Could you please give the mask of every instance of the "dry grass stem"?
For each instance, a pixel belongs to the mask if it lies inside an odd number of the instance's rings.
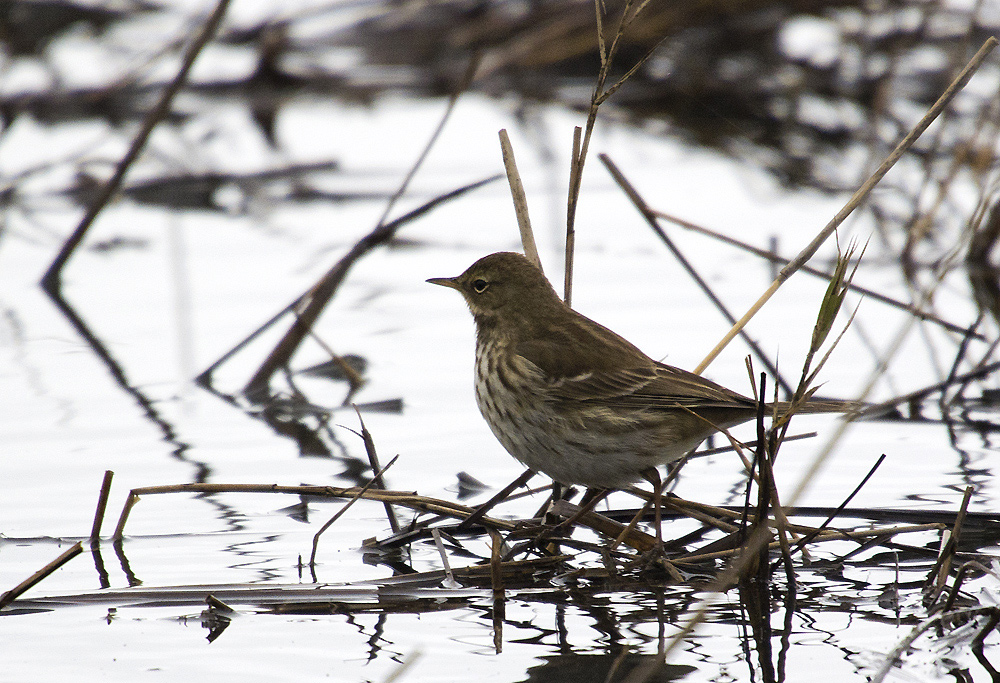
[[[218,484],[196,483],[143,487],[132,490],[125,504],[113,540],[120,540],[131,510],[142,496],[162,494],[185,493],[207,494],[238,493],[278,494],[330,498],[358,498],[380,502],[385,502],[423,512],[439,514],[461,520],[473,514],[475,509],[454,502],[422,496],[411,492],[371,489],[362,492],[361,487],[299,486],[289,486],[270,484]],[[515,523],[484,516],[479,522],[499,530],[512,531],[515,527]]]
[[[776,264],[787,265],[792,261],[772,251],[759,248],[745,242],[659,210],[653,210],[654,215],[679,226],[733,246]],[[968,328],[948,321],[931,312],[916,308],[914,304],[901,301],[869,288],[851,282],[847,284],[849,290],[865,297],[896,308],[916,317],[933,323],[949,331],[962,334],[970,334]],[[830,273],[804,264],[799,271],[827,281],[834,276]],[[974,338],[985,341],[987,337],[981,333],[971,332]]]
[[[356,406],[354,406],[361,428],[361,434],[372,471],[376,473],[372,480],[377,488],[386,490],[386,486],[382,474],[385,470],[380,466],[373,438],[371,434],[367,429],[360,412]],[[395,533],[400,532],[400,526],[392,506],[389,502],[384,502],[384,506],[391,529]],[[398,459],[398,454],[393,460]]]
[[[936,119],[968,81],[997,44],[997,38],[990,37],[922,118],[909,132],[877,169],[858,189],[845,205],[801,252],[786,266],[780,272],[772,284],[697,367],[694,371],[699,374],[707,367],[792,274],[808,261],[835,230],[867,197],[871,191],[899,159],[912,145],[928,126]]]
[[[564,300],[568,306],[572,306],[572,287],[575,257],[575,207],[578,196],[582,172],[582,127],[576,126],[574,130],[569,181],[569,189],[567,203],[567,221],[565,247]],[[574,217],[571,221],[570,216]]]
[[[544,272],[532,230],[528,208],[526,195],[516,163],[512,146],[506,129],[500,129],[499,136],[503,161],[511,193],[520,234],[524,255]]]
[[[371,480],[357,491],[340,510],[331,517],[315,534],[313,540],[309,566],[314,568],[320,536],[344,514],[373,487],[377,485],[385,471],[388,469],[398,460],[399,456],[397,455],[383,468],[377,471]]]
[[[571,302],[575,236],[575,221],[579,200],[584,168],[592,136],[600,106],[644,65],[666,35],[654,44],[626,73],[621,79],[609,88],[605,86],[624,36],[629,27],[648,4],[649,0],[643,0],[637,5],[631,0],[625,0],[620,19],[610,46],[607,48],[604,32],[603,4],[601,0],[595,0],[595,8],[600,65],[582,135],[577,127],[574,133],[573,154],[571,161],[569,189],[567,203],[565,298],[567,305]]]
[[[658,223],[655,213],[608,155],[602,153],[599,158],[620,187],[646,221],[649,226],[670,251],[676,260],[685,270],[716,308],[731,325],[737,322],[735,317],[682,253]],[[771,361],[768,356],[741,327],[737,332],[768,371],[776,380],[786,394],[791,395],[792,389],[789,383],[784,380],[778,369]],[[695,370],[696,374],[700,374],[704,368]]]

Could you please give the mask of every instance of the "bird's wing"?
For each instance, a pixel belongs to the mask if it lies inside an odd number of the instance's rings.
[[[517,345],[515,353],[536,367],[549,387],[548,395],[558,401],[581,401],[621,408],[674,408],[681,406],[694,410],[706,408],[752,408],[756,404],[751,400],[690,372],[642,358],[637,358],[640,364],[630,367],[620,367],[614,361],[622,357],[611,348],[599,349],[597,353],[567,353],[558,345],[548,339],[544,342],[525,342]]]

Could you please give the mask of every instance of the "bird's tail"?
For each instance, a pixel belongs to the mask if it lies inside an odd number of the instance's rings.
[[[792,411],[796,414],[825,413],[843,413],[852,418],[862,416],[873,405],[864,402],[830,399],[811,399],[806,401],[796,403],[785,401],[780,401],[766,405],[769,414],[775,412],[779,415]]]

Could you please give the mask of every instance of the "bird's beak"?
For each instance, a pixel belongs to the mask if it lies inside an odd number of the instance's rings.
[[[451,288],[458,290],[460,289],[458,278],[429,278],[426,282]]]

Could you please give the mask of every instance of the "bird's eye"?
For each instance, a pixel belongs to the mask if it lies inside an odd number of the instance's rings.
[[[477,279],[472,282],[472,286],[476,293],[482,293],[486,291],[489,285],[488,282],[482,279]]]

